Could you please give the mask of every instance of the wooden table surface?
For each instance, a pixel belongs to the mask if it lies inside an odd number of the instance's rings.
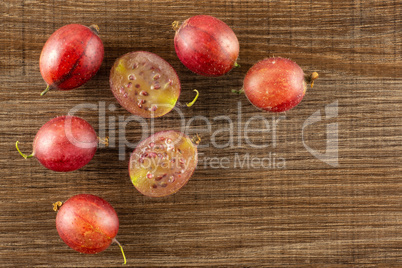
[[[402,92],[402,3],[398,1],[217,1],[123,1],[73,1],[5,0],[0,3],[0,149],[0,267],[121,267],[122,255],[115,244],[97,255],[84,255],[71,250],[58,236],[52,203],[80,193],[91,193],[102,197],[111,203],[119,215],[120,227],[117,239],[123,244],[129,267],[191,267],[195,266],[280,267],[402,267],[402,205],[401,190],[402,114],[401,110]],[[125,109],[118,105],[109,88],[108,75],[114,60],[122,54],[139,50],[151,51],[163,57],[176,69],[182,82],[181,102],[186,102],[194,97],[193,88],[200,90],[200,100],[190,109],[183,109],[182,119],[177,111],[155,120],[134,121]],[[128,158],[136,143],[151,132],[152,123],[155,131],[170,129],[182,130],[184,123],[189,133],[199,132],[203,139],[199,148],[199,165],[190,182],[175,195],[158,199],[144,197],[133,187],[128,175]],[[40,74],[38,61],[43,44],[55,30],[68,23],[97,24],[105,47],[105,58],[97,75],[85,85],[72,91],[53,91],[40,98],[45,84]],[[100,136],[107,135],[116,141],[107,148],[100,148],[91,162],[79,171],[58,173],[46,169],[35,159],[24,160],[15,150],[15,141],[19,140],[21,149],[29,154],[36,131],[51,118],[69,113],[81,103],[84,107],[76,113],[92,124]],[[198,14],[209,14],[226,22],[235,31],[240,43],[239,67],[219,78],[208,78],[193,74],[180,63],[174,51],[172,23]],[[231,89],[241,89],[245,73],[257,61],[270,56],[288,57],[297,62],[306,73],[316,71],[321,75],[297,107],[285,113],[275,114],[257,111],[244,96],[232,93]]]

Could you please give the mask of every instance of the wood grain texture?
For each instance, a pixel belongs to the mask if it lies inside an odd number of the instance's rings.
[[[402,99],[402,5],[400,1],[329,1],[171,1],[161,0],[139,1],[71,1],[5,0],[0,3],[0,165],[2,174],[0,182],[0,267],[117,267],[122,261],[118,247],[114,245],[98,255],[82,255],[68,248],[58,236],[51,204],[79,193],[89,193],[101,196],[114,206],[120,219],[119,241],[124,245],[129,267],[379,267],[402,267],[402,209],[401,205]],[[129,179],[127,169],[130,148],[126,147],[123,153],[125,160],[119,160],[118,133],[124,135],[131,144],[138,142],[145,132],[139,122],[131,121],[125,127],[117,122],[129,119],[129,114],[118,105],[109,89],[108,80],[109,71],[115,59],[125,53],[136,50],[147,50],[162,56],[176,69],[182,82],[182,103],[193,98],[193,87],[201,91],[200,99],[191,109],[183,110],[184,123],[197,116],[189,129],[202,135],[199,166],[189,183],[175,195],[160,199],[146,198],[135,190]],[[100,149],[92,161],[81,170],[64,174],[47,171],[35,159],[23,160],[13,146],[18,139],[24,152],[30,152],[36,130],[51,118],[68,113],[75,106],[84,103],[95,105],[99,109],[82,109],[78,114],[99,130],[106,129],[105,134],[115,138],[115,146]],[[41,50],[48,37],[58,28],[69,23],[98,24],[105,49],[105,59],[96,77],[80,88],[69,92],[49,92],[44,98],[38,95],[46,87],[39,71],[38,61]],[[240,42],[240,67],[220,78],[206,78],[191,73],[179,61],[174,51],[171,22],[181,20],[197,14],[213,15],[227,23],[235,32]],[[307,72],[317,71],[321,76],[295,109],[278,115],[259,112],[241,95],[232,94],[230,90],[241,88],[244,75],[251,66],[259,60],[272,55],[292,58]],[[326,146],[326,126],[331,123],[338,123],[338,145],[339,167],[333,167],[319,160],[308,152],[303,143],[324,154]],[[236,157],[247,155],[259,159],[272,155],[285,160],[285,167],[257,168],[236,165]],[[155,130],[180,129],[180,114],[174,112],[154,121]],[[305,128],[302,141],[302,124],[319,109],[323,120]],[[325,120],[325,106],[338,101],[338,116]],[[228,132],[218,130],[230,127],[229,121],[218,117],[226,114],[233,122],[233,146],[223,146],[231,140]],[[244,134],[244,128],[265,128],[264,119],[269,122],[270,130]],[[214,158],[229,160],[228,168],[217,168]],[[247,136],[253,144],[267,144],[267,148],[252,148],[246,141]],[[105,121],[99,120],[99,110],[105,109]],[[210,131],[200,116],[212,122]],[[283,115],[274,132],[272,120],[278,120]],[[116,124],[109,127],[114,117]]]

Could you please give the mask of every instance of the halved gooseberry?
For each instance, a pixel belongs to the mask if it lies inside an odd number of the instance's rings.
[[[147,118],[159,117],[164,115],[174,108],[180,95],[181,87],[179,79],[173,67],[166,61],[154,53],[142,51],[128,53],[117,59],[112,67],[109,80],[111,89],[118,102],[127,110],[132,114]]]
[[[171,130],[159,132],[149,137],[140,143],[134,151],[131,156],[129,164],[129,172],[131,180],[138,191],[147,196],[156,197],[166,196],[176,192],[186,184],[192,175],[197,165],[198,159],[197,148],[190,138],[178,131]]]

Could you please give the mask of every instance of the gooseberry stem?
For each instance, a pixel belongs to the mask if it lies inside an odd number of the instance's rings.
[[[234,64],[235,69],[236,68],[241,67],[241,65],[236,62]]]
[[[92,25],[88,27],[97,35],[99,35],[99,26],[95,24]]]
[[[60,201],[56,201],[58,202],[53,203],[53,209],[56,213],[62,205],[63,203]]]
[[[119,242],[114,238],[113,238],[112,242],[115,242],[119,247],[122,253],[124,259],[124,263],[123,264],[125,265],[127,263],[123,248]]]
[[[181,23],[179,21],[175,21],[172,23],[172,27],[174,31],[176,31],[180,28],[179,24]]]
[[[21,152],[18,146],[19,141],[16,141],[16,148],[17,150],[24,159],[30,158],[34,156],[34,155],[33,153],[29,155],[26,155]]]
[[[101,138],[102,137],[97,137],[99,145],[100,144],[106,145],[104,146],[107,147],[109,146],[109,137]]]
[[[306,82],[311,84],[311,88],[313,88],[314,83],[314,79],[315,81],[319,76],[320,75],[316,72],[314,72],[310,75],[306,76]]]
[[[201,138],[198,133],[192,137],[191,140],[195,145],[199,145],[200,141],[201,143]]]
[[[235,90],[233,89],[232,91],[233,93],[242,94],[244,93],[244,89],[243,88],[239,90]]]
[[[41,92],[40,96],[42,96],[46,94],[51,88],[50,89],[50,85],[47,85],[46,89],[45,90]]]
[[[195,93],[196,91],[196,96],[195,97],[191,102],[186,104],[187,107],[190,107],[195,103],[199,96],[199,94],[198,90],[194,89]]]

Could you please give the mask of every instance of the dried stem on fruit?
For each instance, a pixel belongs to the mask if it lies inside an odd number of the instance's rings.
[[[56,201],[58,202],[53,203],[53,209],[54,211],[58,211],[60,207],[61,207],[63,203],[60,201]]]
[[[99,35],[99,26],[95,24],[92,25],[88,27],[96,34]]]
[[[313,88],[314,83],[314,79],[315,81],[319,76],[320,75],[316,72],[314,72],[310,75],[306,75],[306,77],[305,78],[307,83],[310,84],[311,84],[311,88]]]
[[[179,21],[175,21],[172,23],[172,27],[174,31],[177,31],[180,27],[180,22]]]
[[[102,144],[106,146],[107,148],[109,145],[109,137],[101,138],[102,137],[97,137],[99,145],[100,144]]]
[[[196,145],[197,145],[201,142],[201,138],[198,133],[196,135],[191,138],[191,141]]]

